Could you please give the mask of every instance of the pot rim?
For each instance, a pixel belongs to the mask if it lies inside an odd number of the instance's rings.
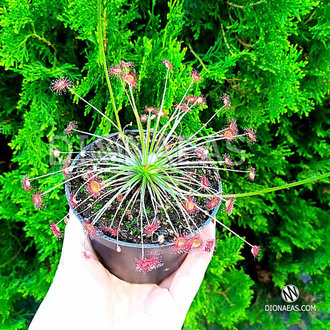
[[[73,209],[70,200],[70,193],[68,183],[65,183],[65,194],[70,208],[83,226],[85,222],[81,215],[79,215],[77,211]],[[165,247],[170,247],[176,244],[174,242],[170,242],[163,244],[143,244],[143,249],[149,249]],[[142,249],[142,243],[134,243],[124,242],[118,239],[118,245],[123,246],[129,247],[138,248]],[[112,238],[102,233],[97,231],[95,235],[99,237],[117,245],[117,239]],[[192,231],[194,235],[199,231],[203,230],[213,219],[210,217],[203,225],[196,230]],[[100,138],[95,140],[91,143],[86,146],[82,151],[87,151],[92,144],[100,142],[103,138]],[[221,204],[221,199],[219,204],[213,211],[211,215],[213,217],[215,218]],[[74,166],[76,162],[80,157],[80,152],[72,162],[71,166]],[[104,137],[105,138],[110,138],[118,134],[118,132],[114,132]],[[222,182],[220,177],[219,184],[219,192],[222,191]],[[134,133],[139,132],[138,130],[128,130]],[[194,236],[190,233],[187,238],[192,238],[190,237]],[[213,165],[217,171],[219,175],[217,167]]]

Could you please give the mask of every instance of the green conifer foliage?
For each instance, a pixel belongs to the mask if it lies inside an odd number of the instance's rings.
[[[329,65],[330,61],[330,3],[326,1],[296,0],[231,0],[227,1],[211,0],[128,1],[68,0],[2,0],[0,7],[0,134],[2,152],[0,162],[0,329],[26,329],[32,317],[52,282],[60,256],[61,244],[48,230],[49,222],[63,217],[68,206],[62,188],[49,194],[46,208],[42,213],[35,210],[28,194],[21,189],[21,179],[27,173],[35,177],[59,169],[50,165],[50,144],[61,149],[67,144],[58,138],[69,121],[76,120],[83,129],[106,135],[112,127],[75,96],[57,97],[49,89],[49,83],[58,76],[67,76],[77,84],[77,92],[110,117],[114,117],[103,67],[104,59],[109,67],[121,60],[134,62],[138,73],[137,108],[159,103],[166,70],[161,62],[166,57],[174,66],[174,74],[170,80],[165,108],[169,110],[189,85],[189,73],[193,67],[201,72],[202,82],[194,87],[194,93],[204,93],[209,107],[201,114],[197,109],[189,113],[183,123],[183,134],[194,132],[221,106],[221,95],[226,92],[232,99],[232,107],[218,116],[204,133],[220,130],[229,118],[236,118],[239,127],[254,126],[259,141],[250,148],[242,142],[219,151],[231,153],[236,160],[243,159],[242,168],[254,163],[257,174],[254,184],[233,173],[223,172],[222,177],[225,193],[237,193],[255,191],[310,177],[330,171]],[[330,329],[330,273],[329,178],[321,181],[263,195],[237,199],[233,215],[226,217],[221,211],[216,217],[253,243],[264,244],[260,258],[257,262],[238,239],[219,228],[216,251],[201,287],[187,316],[184,329],[285,329],[297,324],[302,329]],[[316,312],[265,312],[264,304],[282,304],[280,290],[287,284],[295,284],[300,292],[300,303],[316,305]],[[114,93],[121,118],[127,125],[134,118],[117,82],[113,80]],[[62,181],[62,173],[42,180],[41,188],[46,190]],[[73,149],[78,148],[79,141],[74,139]],[[106,59],[102,54],[100,45],[105,49]]]

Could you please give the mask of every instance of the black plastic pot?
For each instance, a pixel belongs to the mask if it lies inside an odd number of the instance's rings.
[[[118,241],[122,252],[117,252],[117,243],[116,239],[107,236],[101,233],[97,232],[96,236],[90,240],[99,260],[105,268],[109,270],[112,274],[127,282],[134,283],[159,283],[178,269],[185,259],[188,253],[177,254],[179,253],[173,253],[172,247],[173,247],[175,243],[157,244],[144,244],[144,252],[145,256],[156,253],[160,254],[163,266],[144,274],[136,271],[135,268],[136,264],[135,259],[139,259],[141,257],[142,249],[142,244],[137,244]],[[70,194],[68,184],[65,184],[66,197],[71,208],[73,208],[70,202]],[[74,209],[73,211],[82,224],[84,226],[84,220]],[[211,222],[212,218],[209,218],[200,229],[204,228]],[[220,206],[219,204],[213,211],[212,215],[214,218]],[[72,163],[72,167],[80,157],[79,154]],[[87,151],[92,144],[90,144],[83,149]],[[221,180],[219,182],[219,192],[222,188]],[[109,138],[117,134],[116,132],[107,136]],[[100,139],[93,142],[93,143],[97,143],[101,141]],[[134,130],[133,132],[138,132]]]

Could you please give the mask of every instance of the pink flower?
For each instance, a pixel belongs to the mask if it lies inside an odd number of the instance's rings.
[[[112,77],[116,76],[121,77],[122,75],[122,68],[118,65],[116,66],[112,66],[108,71],[108,72]]]
[[[192,70],[191,74],[193,81],[199,81],[201,78],[200,74],[195,70]]]
[[[132,72],[130,72],[128,73],[123,76],[123,80],[129,85],[135,87],[137,87],[137,79],[136,75]]]
[[[202,146],[201,146],[197,148],[196,153],[199,159],[200,158],[201,160],[205,160],[208,153],[208,149],[206,147]]]
[[[86,187],[86,191],[95,198],[100,196],[102,192],[102,188],[103,184],[102,185],[102,180],[101,180],[97,178],[91,178]]]
[[[159,221],[155,221],[149,225],[146,225],[144,228],[144,232],[149,236],[151,236],[158,228],[159,230],[160,224],[160,222]]]
[[[254,144],[257,140],[256,134],[255,134],[254,130],[250,128],[251,129],[245,129],[246,135],[248,136],[249,142],[250,144]]]
[[[73,194],[71,194],[70,197],[70,202],[74,209],[77,205],[78,205],[76,199],[75,199]]]
[[[212,252],[214,250],[215,246],[215,239],[210,239],[205,242],[204,251],[207,252]]]
[[[42,209],[44,205],[43,206],[43,202],[41,193],[35,193],[37,194],[33,194],[31,199],[32,199],[33,202],[35,207],[39,209]]]
[[[89,259],[91,256],[91,252],[86,250],[83,251],[83,256],[87,259]]]
[[[196,96],[196,103],[200,105],[205,105],[206,103],[206,98],[204,96],[200,95],[201,96]]]
[[[154,113],[157,117],[159,114],[160,118],[164,118],[166,115],[164,111],[160,111],[156,110],[155,112],[154,110]]]
[[[67,156],[66,156],[65,160],[65,164],[68,168],[71,164],[71,159],[69,155]]]
[[[50,88],[55,94],[60,95],[65,94],[69,88],[71,88],[73,85],[72,81],[66,77],[62,77],[64,78],[58,78],[51,83]]]
[[[123,194],[119,193],[117,196],[117,201],[120,202],[123,200]]]
[[[192,105],[204,105],[206,104],[206,100],[204,96],[200,95],[198,96],[190,96],[186,97],[184,101],[191,104]]]
[[[54,149],[53,152],[53,154],[55,158],[59,158],[60,154],[60,150],[58,149]]]
[[[142,114],[144,115],[141,115],[140,119],[142,123],[146,123],[148,119],[147,115],[146,114]]]
[[[103,231],[104,229],[104,231],[112,236],[117,237],[118,233],[118,231],[119,230],[108,227],[104,227]]]
[[[195,99],[197,104],[201,105],[205,105],[206,104],[206,100],[204,96],[200,95],[201,96],[197,96]]]
[[[236,123],[236,121],[234,120],[230,120],[229,123],[229,128],[236,134],[238,133],[238,129]]]
[[[53,222],[51,222],[50,225],[50,229],[55,237],[60,238],[62,237],[62,234],[58,226]]]
[[[220,203],[220,198],[216,197],[210,197],[212,198],[208,199],[206,205],[209,210],[212,210],[216,208]]]
[[[204,174],[201,178],[201,183],[204,189],[209,187],[210,185],[210,184],[206,176]]]
[[[198,209],[196,205],[196,202],[194,198],[193,197],[189,197],[184,201],[183,205],[185,209],[188,214],[193,214],[197,213]]]
[[[232,213],[235,201],[235,199],[233,198],[229,198],[226,202],[225,204],[226,210],[228,214],[229,215],[233,214]]]
[[[259,246],[253,246],[251,250],[251,252],[256,260],[257,259],[258,259],[260,251],[261,245]]]
[[[251,182],[253,182],[255,178],[256,173],[254,168],[250,168],[248,174],[249,172],[249,178]]]
[[[147,113],[153,113],[157,110],[159,110],[155,107],[151,106],[145,106],[144,112],[145,111]]]
[[[92,238],[96,236],[96,228],[92,225],[90,221],[86,221],[84,227],[86,233],[88,234],[90,238]]]
[[[194,96],[189,96],[187,97],[186,97],[184,101],[187,103],[189,103],[194,104],[196,101],[196,97]]]
[[[65,134],[69,136],[72,135],[73,130],[77,129],[77,123],[75,121],[71,121],[68,126],[64,131]]]
[[[231,156],[227,154],[225,154],[224,157],[225,165],[227,168],[231,168],[233,165],[233,163],[231,159]]]
[[[189,239],[189,240],[187,244],[188,248],[188,252],[194,252],[203,248],[204,244],[204,242],[200,236],[201,235],[197,235]]]
[[[134,62],[127,62],[121,61],[119,64],[119,65],[122,69],[123,67],[128,68],[132,68],[134,66],[133,63]]]
[[[182,105],[177,104],[176,106],[175,104],[175,110],[180,110],[184,112],[186,112],[190,111],[189,107],[185,104],[180,104]]]
[[[231,129],[229,128],[225,130],[221,135],[223,137],[227,140],[231,142],[235,142],[234,141],[236,137],[236,132],[235,132]]]
[[[136,264],[136,271],[141,272],[144,274],[145,274],[148,272],[163,266],[163,264],[159,255],[158,254],[154,254],[153,256],[143,258],[141,255],[140,259],[135,258]]]
[[[64,165],[62,168],[62,173],[63,173],[65,177],[69,177],[70,175],[69,171],[68,173],[68,167],[70,166]]]
[[[167,60],[165,60],[167,59],[163,60],[163,64],[167,67],[166,68],[170,70],[173,69],[173,65]]]
[[[223,102],[226,109],[228,109],[230,107],[231,103],[230,99],[228,95],[224,93],[221,98],[221,99]]]
[[[31,182],[28,176],[25,176],[22,180],[22,186],[25,191],[29,191],[32,187],[31,186]]]
[[[172,248],[173,252],[176,253],[184,253],[188,251],[189,249],[188,245],[189,241],[186,235],[178,235],[175,241],[175,243]]]

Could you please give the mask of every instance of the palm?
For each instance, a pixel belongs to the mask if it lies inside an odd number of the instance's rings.
[[[71,214],[70,221],[66,229],[62,257],[53,283],[46,297],[38,311],[31,325],[29,330],[40,329],[106,329],[117,330],[130,329],[143,330],[155,329],[181,329],[186,314],[203,278],[206,269],[212,257],[211,253],[199,251],[189,255],[178,270],[159,284],[135,284],[124,282],[108,272],[98,261],[88,241],[87,247],[92,253],[91,258],[86,260],[82,254],[82,249],[84,238],[81,226],[77,219]],[[215,231],[215,224],[210,224],[201,232],[204,239],[214,239]]]

